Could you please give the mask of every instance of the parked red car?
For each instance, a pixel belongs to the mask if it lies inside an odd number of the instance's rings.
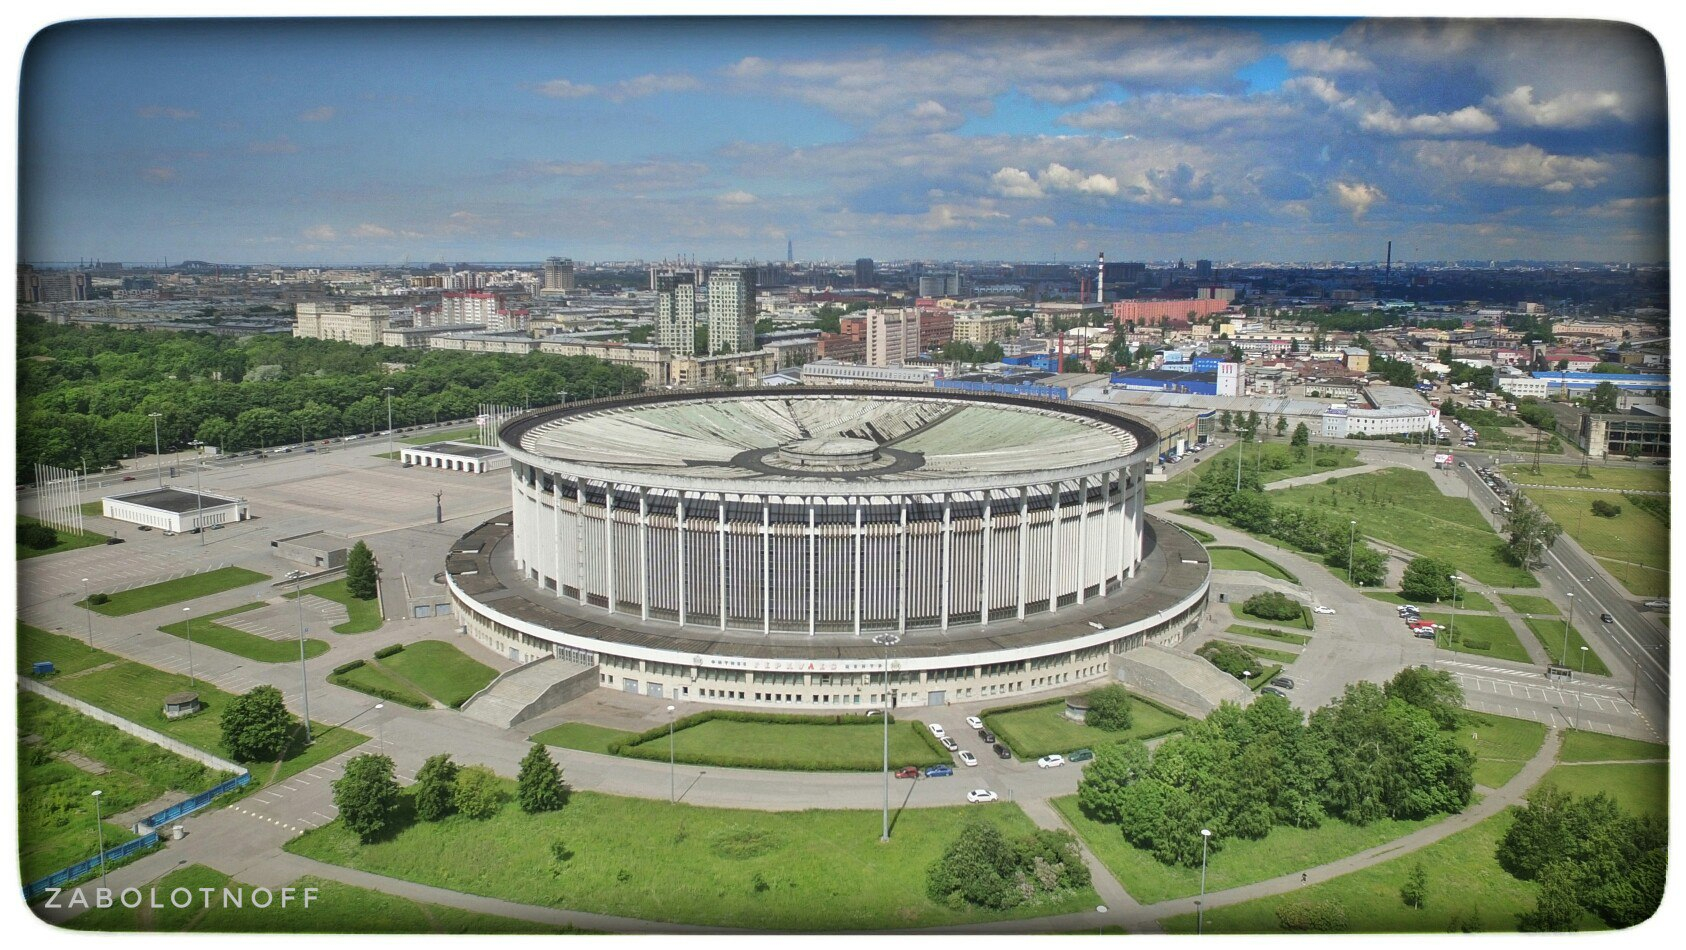
[[[917,779],[920,775],[920,769],[915,766],[910,766],[899,769],[895,774],[895,778],[912,778]]]

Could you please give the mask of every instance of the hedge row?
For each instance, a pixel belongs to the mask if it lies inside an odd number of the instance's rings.
[[[331,676],[341,675],[352,671],[365,665],[366,661],[362,659],[357,659],[336,667],[331,672]]]
[[[404,650],[404,645],[400,643],[376,650],[372,656],[376,659],[385,658],[396,654]]]
[[[879,718],[857,713],[815,715],[762,713],[733,710],[706,710],[675,720],[671,727],[674,732],[717,719],[725,721],[807,725],[880,725]],[[619,755],[632,755],[625,749],[659,738],[665,738],[669,732],[669,725],[661,725],[637,734],[613,741],[606,747],[609,753]],[[664,750],[660,758],[667,758]],[[892,715],[890,722],[896,721]]]
[[[428,702],[419,702],[410,697],[382,687],[370,684],[342,681],[341,677],[334,675],[330,675],[328,682],[358,691],[386,701],[394,702],[414,708],[421,709],[428,709],[432,708]]]
[[[913,724],[916,732],[929,749],[941,757],[941,762],[950,764],[953,760],[952,753],[937,739],[924,722],[914,720]]]
[[[762,769],[776,768],[781,771],[836,772],[878,771],[876,763],[871,769],[850,768],[845,766],[828,766],[817,763],[783,762],[772,765],[763,757],[752,755],[733,755],[715,751],[700,752],[679,750],[674,753],[673,761],[682,764],[729,768]],[[667,742],[650,742],[640,745],[623,740],[609,745],[610,751],[620,756],[653,761],[667,761],[669,757]],[[904,758],[893,762],[893,766],[951,764],[953,760],[947,750],[938,746],[932,757],[910,760]],[[931,738],[929,732],[922,723],[912,721],[901,724]],[[660,731],[662,738],[666,738],[667,733],[665,725]],[[836,723],[840,725],[854,725],[857,723]],[[675,731],[679,728],[680,721],[675,723]],[[830,718],[826,717],[794,717],[799,718]]]

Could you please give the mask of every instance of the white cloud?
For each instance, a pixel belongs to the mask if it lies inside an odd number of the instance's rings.
[[[1038,198],[1043,196],[1043,191],[1034,178],[1028,173],[1018,168],[1004,167],[993,174],[990,179],[992,191],[1004,197],[1013,198]]]
[[[350,236],[356,238],[371,238],[390,237],[394,236],[394,231],[386,227],[370,223],[361,223],[350,232]]]
[[[1534,145],[1504,147],[1476,142],[1424,142],[1417,145],[1415,156],[1417,163],[1442,175],[1473,183],[1519,187],[1536,187],[1559,193],[1569,191],[1576,187],[1590,187],[1602,183],[1612,171],[1612,165],[1603,159],[1552,154]]]
[[[1397,135],[1431,136],[1479,135],[1496,131],[1500,126],[1490,115],[1473,105],[1453,112],[1402,117],[1390,104],[1384,102],[1382,106],[1363,115],[1359,123],[1362,129]]]
[[[554,79],[532,87],[535,92],[546,97],[560,99],[577,99],[600,95],[614,103],[664,93],[688,91],[700,87],[700,82],[694,77],[687,74],[647,74],[601,86],[574,82],[567,79]]]
[[[582,98],[596,94],[598,87],[587,84],[578,84],[566,79],[556,79],[537,85],[534,90],[540,94],[549,98],[566,99]]]
[[[1307,41],[1288,44],[1281,52],[1291,68],[1311,72],[1328,72],[1332,73],[1370,71],[1375,65],[1357,51],[1337,45],[1330,41]]]
[[[746,191],[736,190],[717,195],[716,201],[723,205],[749,205],[759,202],[757,196]]]
[[[160,118],[181,121],[196,119],[199,115],[198,111],[175,107],[153,106],[137,108],[137,115],[142,118],[149,119],[156,119]]]
[[[334,241],[338,239],[338,235],[335,229],[329,225],[323,224],[308,228],[304,232],[304,236],[313,241]]]
[[[1379,187],[1363,182],[1336,181],[1330,183],[1330,189],[1337,203],[1351,212],[1354,222],[1365,215],[1372,205],[1386,201],[1387,197]]]
[[[336,107],[325,105],[299,113],[298,120],[306,122],[323,122],[331,120],[336,114]]]
[[[1098,174],[1087,174],[1052,161],[1036,176],[1017,168],[1002,167],[990,177],[991,189],[1003,197],[1016,198],[1037,198],[1057,193],[1115,196],[1119,193],[1119,184],[1116,178]]]
[[[1628,122],[1632,117],[1620,94],[1613,91],[1585,92],[1576,91],[1568,92],[1546,101],[1535,101],[1533,86],[1523,85],[1502,96],[1489,97],[1487,104],[1519,124],[1536,127],[1574,129],[1589,127],[1610,118]]]

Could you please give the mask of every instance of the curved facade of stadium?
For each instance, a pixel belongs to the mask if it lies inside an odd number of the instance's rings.
[[[970,681],[990,667],[1063,657],[1056,672],[1005,692],[1054,686],[1074,675],[1105,675],[1105,655],[1123,635],[1172,628],[1205,605],[1206,567],[1198,545],[1174,529],[1152,528],[1142,510],[1144,474],[1158,449],[1151,428],[1108,409],[1013,396],[804,387],[799,390],[655,394],[528,413],[503,426],[499,437],[511,460],[513,509],[507,523],[489,522],[458,546],[447,569],[459,610],[476,636],[518,660],[558,651],[602,666],[602,684],[684,696],[692,699],[806,705],[857,704],[861,694],[756,689],[697,686],[717,679],[698,670],[731,670],[754,675],[870,670],[882,654],[873,637],[893,632],[903,672],[938,673],[965,659]],[[1136,578],[1154,550],[1162,558],[1151,591]],[[966,696],[966,689],[935,691],[944,702]],[[1185,590],[1165,586],[1168,574],[1181,574]],[[1196,556],[1171,558],[1183,544]],[[506,613],[512,592],[522,608]]]

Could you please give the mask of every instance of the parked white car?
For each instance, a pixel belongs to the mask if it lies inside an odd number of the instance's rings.
[[[965,720],[969,727],[975,730],[985,728],[982,720],[978,717],[974,716],[969,716]]]
[[[979,764],[977,758],[969,751],[962,750],[958,752],[958,757],[963,764],[968,767],[975,767]]]
[[[967,792],[967,800],[971,803],[987,803],[997,801],[999,797],[996,792],[986,789],[975,789]]]
[[[1315,613],[1332,615],[1336,613],[1335,609],[1325,606],[1317,605],[1312,608]]]
[[[940,724],[934,723],[930,723],[928,727],[933,736],[941,740],[946,734],[945,730]]]
[[[1037,764],[1039,768],[1051,768],[1060,767],[1065,764],[1065,760],[1062,755],[1056,754],[1051,754],[1038,759]]]
[[[940,741],[943,746],[951,752],[958,751],[959,748],[957,742],[953,738],[944,736]]]

